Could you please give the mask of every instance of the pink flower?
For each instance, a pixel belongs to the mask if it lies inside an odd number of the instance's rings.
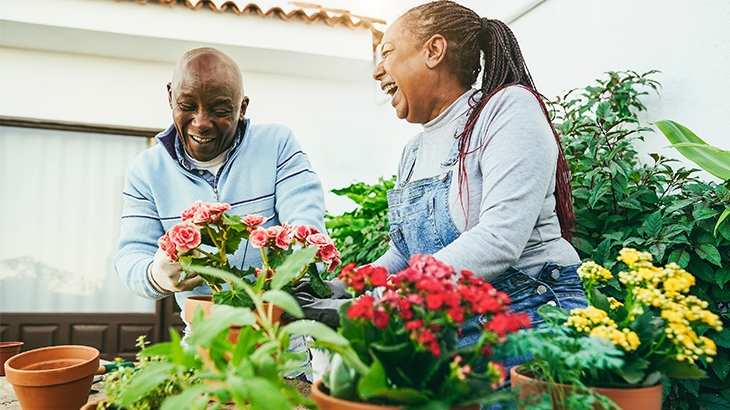
[[[179,253],[184,253],[200,245],[201,241],[201,234],[195,227],[187,223],[181,223],[173,226],[168,232],[169,240],[174,243]]]
[[[275,238],[275,245],[284,250],[288,249],[291,242],[291,238],[290,238],[286,228],[284,228],[279,231]]]
[[[312,234],[312,232],[310,228],[310,225],[298,225],[294,230],[293,234],[294,238],[300,241],[304,241],[306,238]]]
[[[248,214],[242,218],[242,222],[248,226],[252,228],[256,228],[262,224],[267,220],[264,216],[257,214]]]
[[[332,243],[320,246],[319,251],[319,256],[322,261],[326,263],[331,263],[335,258],[339,258],[340,253],[339,252]]]
[[[183,222],[193,219],[195,214],[200,208],[205,206],[203,202],[199,200],[197,200],[181,213],[181,217]]]
[[[210,213],[217,214],[218,214],[222,213],[231,209],[230,205],[226,203],[206,203],[206,205]]]
[[[252,232],[251,233],[249,238],[251,245],[255,248],[262,248],[266,246],[269,239],[269,235],[266,228],[259,227]]]
[[[177,250],[175,244],[169,237],[167,231],[163,236],[158,239],[158,244],[161,250],[167,254],[167,255],[173,262],[178,260]]]
[[[266,228],[267,233],[269,238],[273,239],[277,238],[284,229],[282,226],[276,225],[277,226],[272,226],[268,228]]]
[[[312,245],[319,246],[330,244],[332,243],[332,240],[327,236],[323,234],[319,233],[315,233],[310,235],[306,238],[307,242]]]
[[[192,219],[194,223],[198,224],[205,223],[209,223],[213,221],[210,211],[204,206],[200,206],[195,212]]]

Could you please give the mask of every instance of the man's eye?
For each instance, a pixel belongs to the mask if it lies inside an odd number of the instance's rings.
[[[214,113],[217,116],[224,117],[229,115],[230,113],[230,111],[226,110],[215,110]]]

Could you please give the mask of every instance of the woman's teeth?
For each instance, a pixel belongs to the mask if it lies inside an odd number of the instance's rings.
[[[205,144],[213,140],[214,139],[208,139],[190,135],[191,138],[195,141],[200,144]]]
[[[386,95],[390,95],[394,94],[397,87],[395,83],[393,83],[384,87],[383,90]]]

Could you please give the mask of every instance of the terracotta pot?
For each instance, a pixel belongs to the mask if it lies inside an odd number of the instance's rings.
[[[591,388],[596,392],[607,397],[613,401],[623,410],[661,410],[663,398],[663,384],[659,384],[651,387],[631,388]],[[511,382],[513,389],[517,391],[520,398],[534,397],[536,395],[544,392],[547,387],[547,383],[536,380],[528,373],[518,366],[512,368],[510,372]],[[566,385],[559,385],[565,395],[570,394],[571,387]],[[562,410],[567,409],[560,403],[554,403],[554,410]],[[554,396],[553,401],[557,401]]]
[[[6,377],[8,382],[12,384],[14,391],[23,410],[77,410],[87,402],[94,374],[99,367],[99,351],[93,347],[74,345],[48,347],[30,350],[12,357],[5,363]]]
[[[13,341],[9,342],[0,342],[0,376],[5,376],[5,369],[4,365],[7,360],[11,357],[19,353],[24,342]]]
[[[320,379],[311,386],[311,396],[320,410],[400,410],[405,408],[401,406],[388,406],[368,403],[347,401],[333,397],[323,391],[322,381]],[[480,410],[480,404],[470,404],[472,405],[458,406],[451,407],[452,410]]]

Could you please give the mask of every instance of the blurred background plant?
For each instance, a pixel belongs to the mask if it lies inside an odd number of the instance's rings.
[[[330,236],[334,241],[341,253],[340,257],[344,265],[348,263],[354,263],[358,266],[373,262],[387,250],[389,242],[389,225],[387,217],[388,204],[386,195],[387,191],[395,186],[396,177],[392,175],[390,179],[379,178],[378,182],[372,185],[361,182],[356,182],[345,188],[332,190],[336,195],[348,197],[356,203],[357,207],[352,211],[335,216],[327,214],[326,219],[326,226]]]

